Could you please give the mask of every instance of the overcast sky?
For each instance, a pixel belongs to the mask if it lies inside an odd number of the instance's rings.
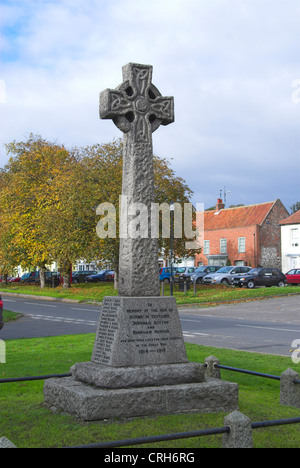
[[[222,188],[227,190],[227,205],[262,203],[280,198],[287,208],[300,199],[300,0],[23,0],[0,0],[1,35],[0,40],[0,150],[1,168],[7,161],[4,143],[25,140],[30,133],[36,133],[47,139],[72,147],[106,143],[123,135],[110,120],[99,120],[99,91],[118,86],[122,81],[122,66],[130,62],[153,65],[153,83],[164,96],[175,96],[175,123],[165,127],[161,126],[153,135],[154,154],[168,158],[177,176],[183,177],[194,192],[193,202],[204,203],[206,208],[215,204]]]

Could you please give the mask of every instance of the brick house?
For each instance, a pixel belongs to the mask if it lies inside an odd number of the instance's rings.
[[[279,199],[272,202],[226,209],[221,199],[218,199],[215,211],[204,211],[204,237],[202,253],[195,256],[195,265],[207,265],[211,264],[220,265],[246,265],[254,267],[260,265],[264,266],[281,267],[281,250],[280,221],[284,220],[289,214],[285,207]]]
[[[300,268],[300,210],[280,222],[281,230],[281,239],[282,261],[282,269],[284,273],[294,268]]]

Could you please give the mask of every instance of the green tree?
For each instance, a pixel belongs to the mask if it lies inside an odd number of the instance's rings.
[[[290,207],[290,211],[292,215],[293,214],[300,210],[300,201],[297,202]]]

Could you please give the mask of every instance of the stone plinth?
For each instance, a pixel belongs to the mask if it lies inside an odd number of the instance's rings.
[[[131,388],[127,389],[102,389],[77,381],[73,378],[65,378],[63,379],[51,379],[45,382],[44,393],[45,403],[50,407],[72,414],[78,418],[87,421],[120,418],[130,418],[135,417],[198,412],[202,413],[235,411],[238,407],[238,384],[222,381],[218,379],[210,379],[205,382],[197,383],[170,385],[165,385],[154,387]]]
[[[76,363],[71,369],[72,378],[46,380],[44,387],[44,397],[46,405],[72,414],[84,420],[95,420],[190,412],[208,412],[233,411],[238,408],[238,385],[216,379],[206,379],[204,365],[188,362],[175,298],[161,297],[140,298],[120,297],[105,297],[103,303],[102,313],[100,317],[91,362]]]
[[[104,366],[91,362],[82,362],[74,365],[71,370],[75,380],[91,384],[98,388],[111,389],[149,387],[165,385],[173,385],[186,383],[205,382],[205,369],[203,364],[194,363],[143,366],[114,368],[108,366]]]

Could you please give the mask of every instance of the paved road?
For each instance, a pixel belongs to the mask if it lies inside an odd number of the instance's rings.
[[[28,298],[7,296],[2,293],[2,297],[5,309],[15,312],[21,313],[25,316],[16,321],[7,323],[0,333],[0,339],[6,340],[11,339],[55,336],[71,334],[95,333],[100,313],[100,307],[95,305],[43,300],[34,299],[33,297]]]
[[[195,308],[187,307],[179,309],[184,338],[188,342],[215,347],[266,353],[287,356],[291,356],[292,342],[296,339],[300,339],[300,296],[285,297],[206,308]],[[8,323],[0,333],[0,339],[6,340],[11,339],[50,336],[56,336],[68,334],[95,333],[101,308],[96,305],[60,302],[8,296],[3,295],[4,307],[9,310],[23,313],[24,317],[15,322]]]
[[[185,317],[184,332],[187,341],[203,345],[224,348],[249,351],[287,356],[291,356],[292,345],[293,341],[300,338],[300,295],[273,298],[256,301],[198,309],[189,307],[180,309],[181,317]],[[195,330],[196,322],[200,329]],[[187,325],[190,320],[190,326]]]

